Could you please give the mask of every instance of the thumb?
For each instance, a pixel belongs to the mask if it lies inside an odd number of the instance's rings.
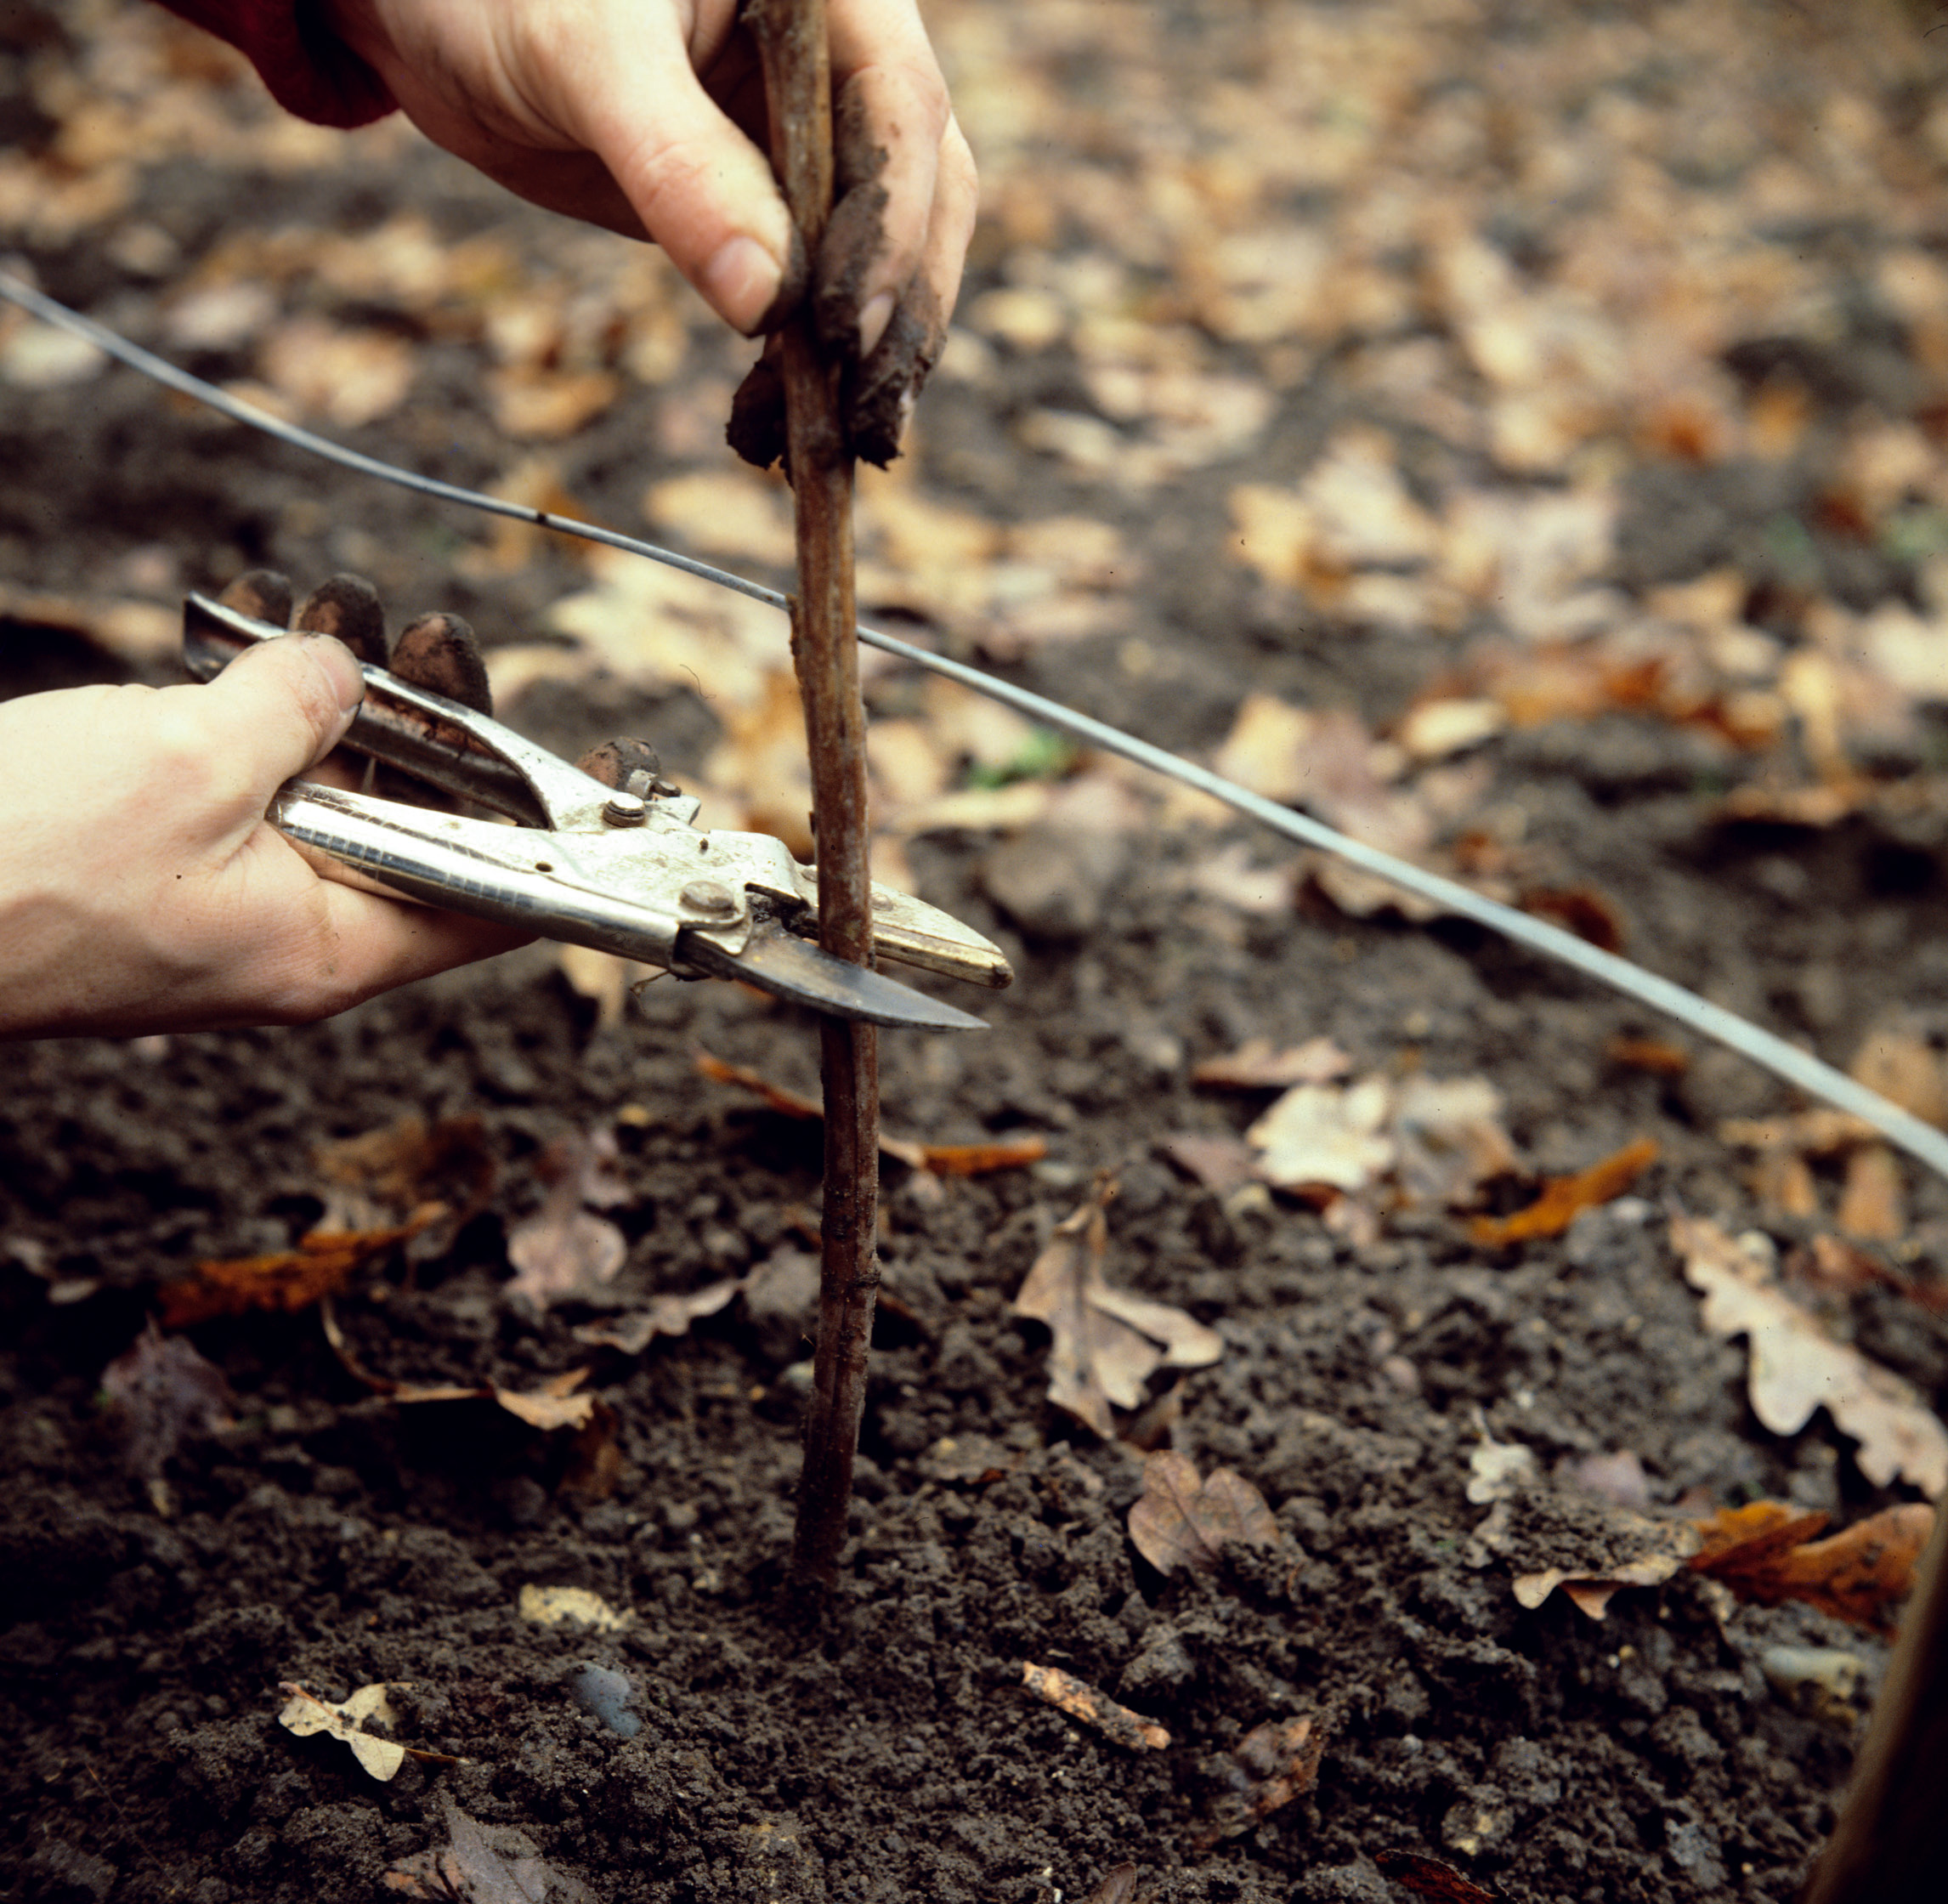
[[[252,791],[266,798],[277,785],[320,762],[343,736],[364,697],[364,670],[350,649],[333,636],[295,632],[264,642],[237,656],[202,692],[202,711],[213,744],[226,750],[252,784]]]

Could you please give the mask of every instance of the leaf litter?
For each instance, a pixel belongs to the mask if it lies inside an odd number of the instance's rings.
[[[553,1140],[538,1156],[535,1169],[546,1190],[540,1210],[508,1232],[507,1256],[517,1273],[507,1286],[507,1300],[535,1313],[560,1302],[601,1297],[619,1275],[627,1255],[627,1243],[620,1228],[596,1211],[631,1202],[632,1195],[619,1176],[620,1152],[612,1127],[602,1125]]]
[[[360,1687],[341,1703],[328,1702],[298,1683],[286,1681],[280,1684],[286,1700],[279,1714],[279,1723],[299,1737],[323,1733],[347,1745],[360,1767],[377,1781],[389,1782],[397,1775],[408,1756],[449,1764],[465,1763],[445,1754],[404,1744],[365,1731],[370,1723],[390,1727],[397,1721],[388,1698],[389,1691],[407,1689],[407,1682],[377,1682]]]
[[[513,1828],[484,1824],[467,1814],[447,1793],[440,1794],[449,1838],[449,1844],[418,1852],[392,1864],[381,1879],[388,1890],[409,1898],[439,1901],[439,1904],[596,1904],[595,1894],[576,1878],[549,1864],[527,1834]]]
[[[1184,1566],[1205,1571],[1215,1567],[1227,1545],[1276,1546],[1281,1538],[1276,1520],[1260,1493],[1232,1469],[1219,1466],[1201,1481],[1194,1464],[1184,1454],[1164,1450],[1151,1454],[1144,1463],[1143,1493],[1130,1510],[1129,1527],[1132,1544],[1161,1572],[1168,1574]]]
[[[1770,1241],[1751,1232],[1735,1239],[1712,1221],[1673,1212],[1669,1237],[1690,1281],[1704,1296],[1701,1319],[1713,1334],[1748,1338],[1748,1389],[1753,1413],[1774,1435],[1796,1435],[1823,1406],[1839,1429],[1857,1442],[1856,1459],[1862,1473],[1877,1487],[1904,1480],[1934,1499],[1948,1488],[1948,1431],[1910,1384],[1833,1337],[1778,1286]]]
[[[1160,1368],[1206,1367],[1217,1361],[1224,1352],[1221,1336],[1179,1308],[1111,1287],[1103,1271],[1108,1247],[1107,1205],[1116,1194],[1113,1181],[1104,1180],[1090,1199],[1059,1223],[1014,1297],[1011,1312],[1046,1323],[1052,1333],[1048,1398],[1107,1442],[1118,1432],[1114,1410],[1134,1411],[1144,1406],[1147,1379]]]

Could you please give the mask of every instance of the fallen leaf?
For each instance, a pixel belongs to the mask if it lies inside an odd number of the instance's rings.
[[[1923,1504],[1902,1504],[1881,1510],[1824,1539],[1812,1538],[1822,1530],[1828,1516],[1763,1501],[1720,1513],[1699,1527],[1705,1544],[1689,1563],[1691,1568],[1719,1580],[1741,1599],[1770,1606],[1796,1598],[1862,1627],[1891,1635],[1933,1526],[1934,1510]]]
[[[1895,1242],[1906,1233],[1907,1221],[1903,1178],[1899,1163],[1889,1146],[1877,1143],[1861,1146],[1847,1159],[1841,1196],[1834,1217],[1838,1227],[1851,1236],[1879,1242]]]
[[[507,1254],[517,1273],[507,1287],[509,1299],[537,1312],[563,1300],[586,1300],[600,1294],[620,1273],[628,1250],[622,1231],[586,1206],[609,1207],[629,1198],[615,1172],[620,1153],[612,1129],[600,1125],[591,1131],[556,1140],[541,1152],[535,1167],[548,1187],[540,1211],[509,1232]]]
[[[1545,1180],[1541,1196],[1532,1204],[1504,1218],[1477,1217],[1469,1226],[1473,1240],[1491,1246],[1561,1234],[1581,1211],[1603,1204],[1623,1194],[1659,1154],[1655,1140],[1640,1138],[1584,1170],[1570,1176]]]
[[[617,1610],[591,1590],[570,1586],[541,1586],[531,1584],[522,1586],[517,1603],[519,1618],[534,1624],[550,1627],[568,1624],[597,1631],[619,1631],[630,1621],[630,1612]]]
[[[1870,1033],[1862,1042],[1848,1069],[1850,1076],[1920,1119],[1939,1126],[1948,1126],[1948,1080],[1945,1080],[1941,1058],[1925,1039],[1900,1029],[1883,1029]]]
[[[424,1385],[398,1380],[367,1369],[351,1349],[328,1299],[320,1306],[320,1318],[327,1342],[348,1373],[371,1390],[399,1405],[419,1405],[461,1401],[489,1400],[533,1426],[546,1431],[565,1427],[586,1428],[598,1404],[593,1396],[577,1392],[591,1372],[587,1367],[569,1369],[548,1379],[538,1391],[514,1391],[492,1384],[448,1383]]]
[[[1690,1054],[1680,1047],[1657,1040],[1620,1036],[1611,1040],[1605,1048],[1606,1055],[1615,1062],[1657,1076],[1673,1078],[1683,1076],[1689,1069],[1691,1060]]]
[[[1046,1155],[1046,1140],[1031,1137],[966,1145],[937,1145],[897,1137],[881,1131],[881,1151],[913,1169],[939,1176],[970,1176],[1025,1167]],[[699,1049],[694,1060],[698,1072],[714,1081],[740,1086],[755,1093],[770,1108],[785,1117],[821,1122],[824,1110],[818,1102],[769,1081],[754,1068],[732,1064]]]
[[[1158,1139],[1158,1148],[1184,1175],[1222,1197],[1254,1180],[1254,1159],[1251,1148],[1243,1139],[1226,1133],[1176,1132]]]
[[[1467,1500],[1475,1504],[1487,1504],[1512,1497],[1541,1479],[1541,1470],[1533,1450],[1524,1443],[1498,1443],[1485,1436],[1469,1454],[1470,1477],[1465,1490]]]
[[[1839,1428],[1859,1443],[1856,1458],[1862,1473],[1877,1487],[1904,1479],[1933,1499],[1948,1487],[1948,1432],[1910,1385],[1847,1345],[1832,1340],[1814,1318],[1778,1289],[1769,1251],[1733,1238],[1709,1220],[1691,1218],[1680,1211],[1673,1215],[1670,1235],[1690,1283],[1705,1295],[1702,1318],[1713,1334],[1747,1336],[1750,1352],[1748,1389],[1754,1414],[1770,1432],[1796,1435],[1823,1405]]]
[[[1103,1273],[1108,1232],[1104,1210],[1115,1189],[1107,1182],[1093,1198],[1058,1225],[1048,1245],[1037,1258],[1015,1298],[1011,1312],[1045,1323],[1051,1329],[1049,1399],[1107,1441],[1116,1433],[1113,1407],[1132,1410],[1143,1405],[1145,1382],[1158,1368],[1206,1367],[1222,1355],[1222,1338],[1180,1309],[1111,1289]]]
[[[130,1473],[146,1482],[157,1479],[185,1437],[209,1434],[230,1426],[234,1399],[224,1374],[182,1337],[162,1335],[152,1321],[134,1344],[104,1369],[100,1386],[119,1418],[125,1464]]]
[[[295,1250],[238,1260],[195,1261],[190,1277],[161,1285],[156,1297],[164,1324],[173,1328],[254,1310],[296,1312],[340,1291],[353,1275],[445,1217],[449,1212],[446,1204],[431,1202],[397,1227],[349,1232],[315,1230],[302,1238]]]
[[[431,1122],[412,1114],[382,1127],[315,1147],[312,1161],[326,1187],[326,1208],[313,1232],[360,1232],[397,1221],[434,1201],[445,1206],[443,1229],[450,1244],[451,1233],[487,1204],[495,1187],[498,1167],[482,1119],[474,1114],[445,1118]],[[417,1246],[440,1232],[431,1226]]]
[[[379,1782],[389,1782],[403,1765],[409,1749],[400,1743],[370,1734],[362,1729],[368,1720],[388,1726],[394,1720],[386,1697],[391,1686],[384,1682],[361,1686],[341,1703],[331,1703],[307,1691],[301,1684],[282,1682],[286,1702],[279,1714],[279,1723],[300,1737],[323,1732],[347,1744],[362,1769]]]
[[[427,1850],[396,1862],[382,1876],[385,1888],[405,1897],[438,1901],[438,1904],[595,1904],[594,1895],[578,1880],[547,1865],[527,1835],[512,1828],[481,1824],[464,1812],[448,1793],[440,1794],[450,1843],[446,1848]]]
[[[1352,1060],[1329,1036],[1321,1034],[1293,1046],[1275,1048],[1271,1038],[1253,1037],[1233,1052],[1199,1062],[1192,1069],[1192,1080],[1198,1085],[1239,1090],[1275,1089],[1283,1091],[1298,1085],[1327,1084],[1344,1076],[1352,1068]]]
[[[1126,1860],[1106,1873],[1098,1885],[1082,1901],[1082,1904],[1136,1904],[1138,1867],[1134,1862]]]
[[[1219,1467],[1201,1482],[1193,1462],[1180,1453],[1164,1451],[1151,1454],[1145,1462],[1143,1493],[1130,1510],[1129,1528],[1132,1543],[1144,1557],[1166,1576],[1182,1565],[1205,1571],[1215,1567],[1225,1547],[1232,1545],[1275,1546],[1281,1538],[1276,1522],[1260,1492],[1230,1467]]]
[[[687,1294],[662,1294],[653,1296],[646,1306],[624,1312],[610,1319],[579,1325],[572,1331],[576,1340],[588,1344],[612,1347],[626,1355],[638,1355],[658,1335],[677,1337],[687,1334],[693,1322],[721,1312],[751,1280],[748,1276],[724,1280]]]
[[[1168,1729],[1118,1704],[1086,1682],[1061,1669],[1022,1661],[1021,1668],[1024,1685],[1033,1694],[1101,1732],[1113,1742],[1135,1749],[1164,1749],[1171,1743]]]
[[[1499,1090],[1480,1077],[1439,1078],[1416,1074],[1402,1080],[1395,1088],[1390,1112],[1391,1130],[1396,1148],[1396,1173],[1402,1187],[1411,1200],[1452,1206],[1469,1202],[1483,1182],[1516,1171],[1520,1159],[1500,1121],[1503,1102]]]
[[[1211,1827],[1192,1841],[1199,1850],[1207,1850],[1220,1839],[1237,1835],[1310,1790],[1316,1782],[1325,1737],[1310,1717],[1266,1721],[1244,1735],[1227,1754],[1233,1768],[1229,1781],[1241,1788],[1220,1797],[1214,1805]]]
[[[1593,888],[1538,889],[1523,892],[1520,898],[1520,910],[1562,927],[1599,949],[1613,953],[1622,951],[1626,937],[1621,919],[1612,902]]]
[[[1387,1080],[1376,1075],[1348,1088],[1321,1084],[1300,1085],[1287,1092],[1247,1130],[1247,1141],[1261,1152],[1258,1175],[1276,1187],[1296,1189],[1310,1185],[1324,1185],[1350,1192],[1361,1190],[1390,1168],[1398,1153],[1385,1127],[1393,1097]]]
[[[1373,1854],[1373,1862],[1384,1876],[1418,1896],[1436,1899],[1438,1904],[1499,1904],[1503,1894],[1475,1883],[1438,1859],[1407,1850],[1387,1850]]]

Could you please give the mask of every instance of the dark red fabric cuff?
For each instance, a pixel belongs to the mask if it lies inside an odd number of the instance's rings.
[[[252,62],[277,103],[293,114],[313,122],[348,128],[369,123],[395,109],[396,102],[377,75],[326,26],[311,0],[161,0],[168,9],[238,48]]]

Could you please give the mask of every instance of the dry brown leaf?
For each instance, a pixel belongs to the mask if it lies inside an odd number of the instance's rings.
[[[1924,1039],[1899,1029],[1871,1032],[1862,1042],[1848,1069],[1855,1080],[1883,1096],[1912,1114],[1938,1126],[1948,1126],[1948,1080],[1945,1081],[1941,1057]]]
[[[1034,1695],[1101,1732],[1113,1742],[1135,1749],[1164,1750],[1171,1743],[1168,1729],[1124,1707],[1087,1683],[1060,1669],[1022,1661],[1021,1668],[1024,1686]]]
[[[1143,1492],[1128,1516],[1130,1538],[1139,1552],[1166,1576],[1183,1565],[1204,1571],[1215,1567],[1225,1547],[1231,1545],[1274,1546],[1281,1538],[1276,1522],[1260,1492],[1230,1467],[1219,1467],[1200,1482],[1194,1463],[1180,1453],[1164,1451],[1150,1454],[1145,1463]]]
[[[1325,1736],[1310,1717],[1266,1721],[1243,1736],[1227,1754],[1236,1769],[1232,1779],[1243,1788],[1220,1799],[1214,1806],[1211,1824],[1192,1841],[1198,1850],[1206,1851],[1221,1839],[1236,1836],[1311,1789],[1316,1783]]]
[[[881,1151],[914,1169],[938,1176],[970,1176],[1025,1167],[1046,1155],[1045,1140],[1032,1137],[967,1145],[934,1145],[881,1133]],[[699,1073],[714,1081],[740,1086],[755,1093],[773,1110],[792,1119],[822,1121],[823,1107],[813,1099],[772,1082],[753,1068],[733,1064],[699,1049],[694,1060]]]
[[[449,1214],[445,1204],[426,1204],[403,1224],[391,1227],[350,1232],[314,1230],[294,1250],[235,1261],[196,1261],[189,1277],[161,1287],[156,1296],[164,1323],[171,1328],[254,1310],[295,1312],[337,1292],[358,1270],[380,1259]]]
[[[1890,1148],[1878,1143],[1861,1146],[1847,1159],[1841,1196],[1834,1218],[1839,1228],[1851,1236],[1872,1241],[1895,1242],[1905,1235],[1908,1227],[1904,1182],[1900,1165]]]
[[[1098,1885],[1082,1901],[1082,1904],[1136,1904],[1138,1868],[1134,1862],[1126,1860],[1106,1873]]]
[[[1767,1500],[1721,1512],[1699,1525],[1704,1544],[1689,1566],[1720,1581],[1741,1599],[1770,1606],[1796,1598],[1858,1625],[1891,1635],[1933,1526],[1934,1510],[1923,1504],[1904,1504],[1883,1510],[1825,1539],[1815,1539],[1828,1517]]]
[[[1223,1197],[1253,1180],[1255,1159],[1250,1148],[1242,1138],[1222,1133],[1177,1132],[1158,1140],[1158,1148],[1189,1178]]]
[[[1659,1040],[1621,1036],[1612,1039],[1605,1047],[1605,1055],[1615,1062],[1656,1076],[1675,1078],[1683,1076],[1690,1068],[1692,1055],[1682,1048]]]
[[[1345,1076],[1352,1068],[1352,1059],[1328,1036],[1321,1034],[1293,1046],[1275,1048],[1270,1037],[1254,1037],[1232,1052],[1199,1062],[1193,1068],[1192,1078],[1196,1084],[1236,1090],[1288,1089],[1305,1084],[1326,1084]]]
[[[631,1615],[626,1610],[618,1610],[591,1590],[566,1585],[541,1586],[530,1583],[521,1587],[517,1603],[518,1617],[532,1624],[549,1627],[569,1624],[596,1631],[620,1631],[629,1624]]]
[[[576,1340],[588,1344],[612,1347],[626,1355],[638,1355],[659,1335],[676,1337],[686,1334],[694,1321],[717,1313],[751,1283],[749,1276],[723,1280],[688,1294],[662,1294],[652,1296],[646,1306],[630,1311],[607,1320],[579,1325],[572,1331]]]
[[[554,1141],[540,1153],[535,1168],[548,1187],[540,1211],[509,1232],[507,1254],[517,1272],[506,1289],[509,1299],[540,1312],[557,1302],[597,1296],[620,1272],[628,1247],[620,1229],[586,1206],[612,1207],[630,1198],[616,1173],[620,1153],[611,1127],[601,1127]]]
[[[1747,1334],[1750,1351],[1748,1387],[1753,1412],[1770,1432],[1796,1435],[1823,1405],[1841,1431],[1856,1440],[1860,1470],[1877,1487],[1904,1479],[1933,1499],[1948,1487],[1948,1432],[1908,1383],[1827,1334],[1815,1318],[1778,1289],[1769,1253],[1735,1240],[1713,1222],[1677,1212],[1672,1217],[1671,1238],[1691,1284],[1704,1294],[1702,1320],[1714,1335]]]
[[[1373,1862],[1384,1876],[1416,1896],[1436,1900],[1438,1904],[1499,1904],[1503,1894],[1469,1879],[1441,1861],[1421,1854],[1400,1850],[1385,1850],[1373,1854]]]
[[[438,1904],[595,1904],[594,1895],[579,1881],[548,1865],[525,1834],[512,1828],[484,1825],[464,1812],[447,1793],[440,1794],[450,1839],[448,1847],[419,1852],[396,1862],[382,1876],[387,1890],[409,1898],[438,1901]]]
[[[1492,1246],[1562,1234],[1580,1212],[1611,1201],[1623,1194],[1659,1154],[1655,1140],[1640,1138],[1584,1170],[1567,1177],[1545,1180],[1540,1198],[1527,1207],[1504,1218],[1477,1217],[1469,1226],[1475,1241]]]
[[[1103,1273],[1108,1234],[1104,1210],[1115,1188],[1106,1182],[1093,1198],[1062,1222],[1024,1279],[1010,1312],[1047,1323],[1054,1337],[1050,1353],[1049,1399],[1107,1441],[1116,1434],[1113,1408],[1132,1410],[1143,1405],[1147,1379],[1160,1367],[1197,1368],[1215,1362],[1222,1353],[1222,1338],[1180,1309],[1110,1288]]]
[[[314,1147],[311,1159],[326,1187],[326,1209],[314,1232],[375,1230],[433,1201],[446,1204],[445,1237],[486,1206],[495,1187],[498,1167],[482,1119],[474,1114],[439,1119],[429,1125],[423,1118],[411,1114],[383,1127]]]
[[[1257,1173],[1276,1187],[1293,1189],[1319,1184],[1350,1192],[1363,1189],[1392,1166],[1398,1151],[1385,1128],[1393,1097],[1388,1080],[1376,1074],[1348,1088],[1332,1085],[1300,1085],[1288,1091],[1247,1130],[1247,1141],[1261,1153]]]
[[[132,1475],[148,1482],[158,1478],[185,1436],[206,1435],[229,1426],[234,1400],[224,1376],[183,1337],[162,1335],[152,1321],[134,1344],[104,1369],[99,1386],[119,1417],[125,1464]]]
[[[405,400],[416,371],[414,355],[405,338],[371,328],[337,328],[315,316],[299,316],[279,326],[263,343],[258,364],[265,382],[305,413],[344,428],[355,428],[389,414]]]

